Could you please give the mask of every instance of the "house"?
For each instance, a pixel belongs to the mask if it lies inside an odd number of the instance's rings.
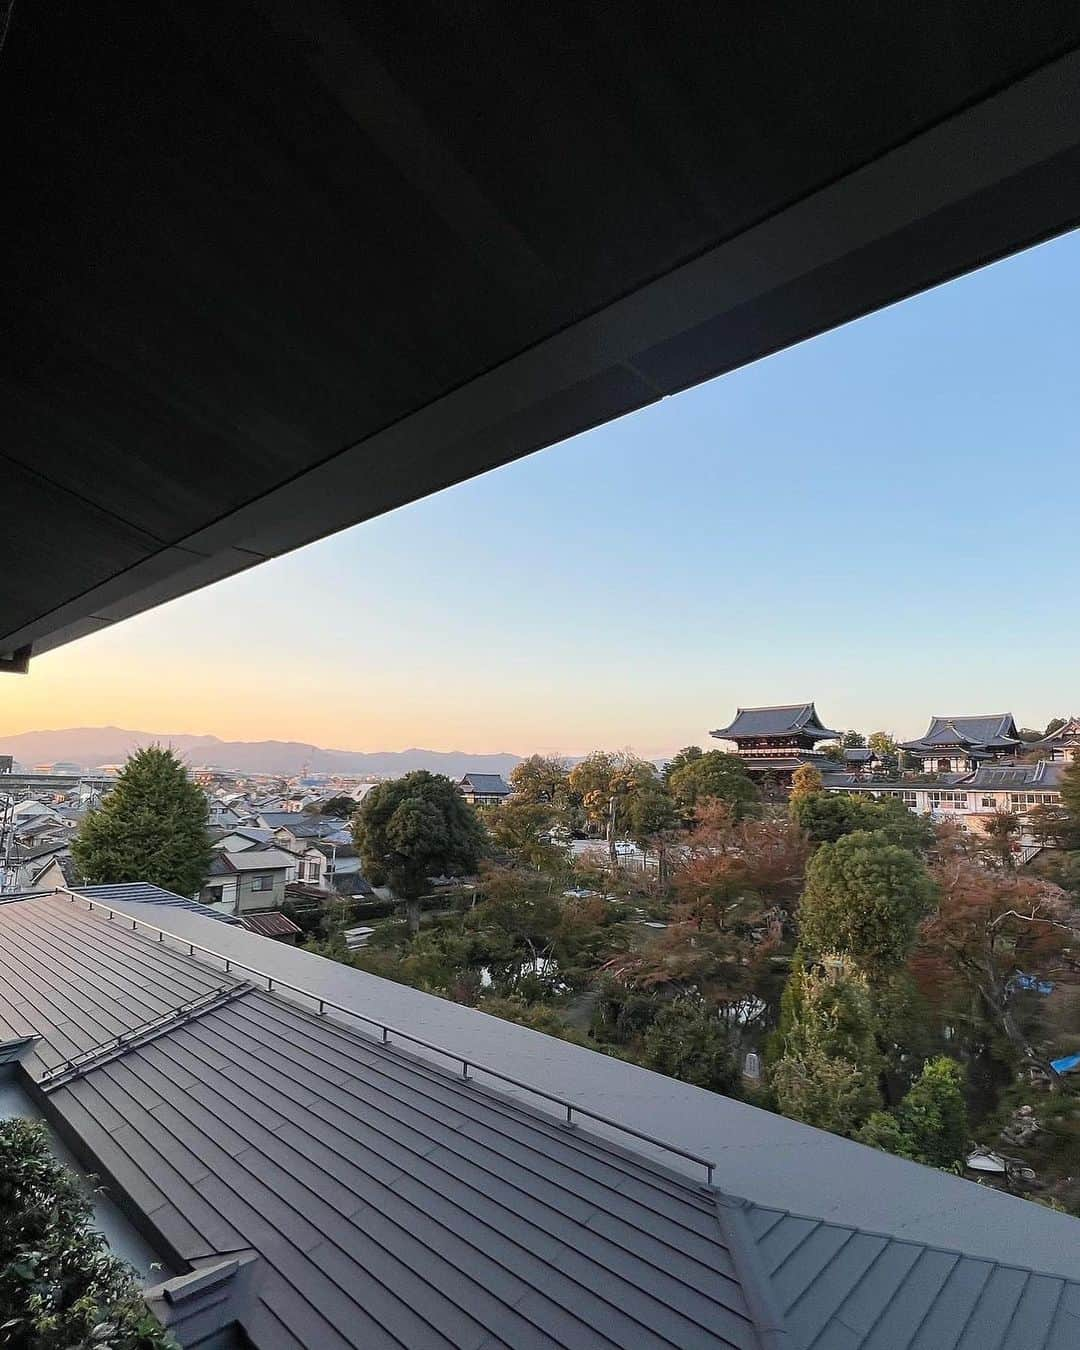
[[[1080,1224],[1076,1219],[334,962],[221,921],[190,901],[156,904],[88,889],[81,894],[27,894],[0,906],[0,1053],[7,1092],[27,1099],[105,1189],[162,1266],[143,1296],[181,1346],[297,1350],[303,1347],[498,1347],[739,1350],[876,1350],[876,1346],[960,1350],[987,1343],[1041,1350],[1071,1348],[1080,1314]]]
[[[1019,736],[1012,713],[966,716],[933,716],[925,736],[917,740],[901,743],[900,748],[919,761],[924,772],[947,773],[971,773],[982,763],[1014,757],[1025,746]]]
[[[512,795],[512,790],[499,774],[467,773],[458,782],[457,786],[465,798],[471,805],[478,806],[500,805]]]
[[[339,818],[317,815],[299,815],[274,813],[260,815],[260,822],[266,821],[278,844],[299,854],[316,841],[326,841],[343,845],[353,842],[348,822]]]
[[[290,853],[278,847],[259,847],[231,853],[220,849],[213,852],[209,872],[198,897],[201,903],[225,913],[241,915],[250,910],[279,908],[284,901],[286,884],[296,879],[296,858]]]
[[[238,826],[219,836],[215,846],[229,852],[239,852],[256,847],[263,847],[274,842],[274,835],[272,830],[249,826]]]
[[[734,744],[734,752],[743,762],[749,774],[758,781],[771,780],[777,787],[789,787],[795,770],[807,764],[821,769],[828,766],[827,757],[817,748],[819,742],[839,739],[841,733],[825,727],[819,718],[813,702],[799,704],[737,709],[736,717],[727,726],[710,732],[711,737]]]

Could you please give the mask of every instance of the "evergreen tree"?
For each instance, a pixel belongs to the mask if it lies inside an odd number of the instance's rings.
[[[681,999],[662,1008],[645,1032],[643,1062],[648,1067],[688,1083],[730,1095],[736,1092],[739,1082],[739,1072],[729,1029],[707,1005],[687,999]]]
[[[902,962],[912,947],[918,922],[929,911],[937,891],[921,861],[913,853],[890,842],[882,831],[855,831],[830,844],[823,844],[807,867],[807,882],[800,908],[801,940],[806,951],[819,956],[833,951],[850,958],[861,971],[869,975],[887,974]]]
[[[1080,753],[1069,764],[1063,773],[1060,782],[1061,804],[1067,818],[1066,837],[1066,846],[1072,849],[1080,849]]]
[[[78,1178],[56,1161],[44,1124],[12,1117],[0,1122],[0,1342],[11,1350],[70,1350],[74,1347],[100,1346],[105,1350],[175,1350],[176,1342],[158,1324],[143,1303],[134,1270],[109,1252],[105,1238],[95,1229],[92,1205]]]
[[[430,887],[430,878],[441,875],[469,874],[475,871],[484,848],[484,830],[477,814],[448,777],[417,769],[401,778],[378,784],[364,799],[352,825],[354,840],[362,859],[365,876],[375,885],[388,885],[405,905],[410,931],[419,931],[420,899]]]
[[[75,865],[85,884],[148,882],[184,896],[196,896],[206,878],[211,856],[211,844],[207,829],[207,801],[201,789],[190,780],[184,766],[171,750],[152,745],[131,756],[120,773],[116,786],[99,809],[88,812],[71,847]]]
[[[951,1168],[963,1158],[968,1138],[968,1123],[966,1106],[962,1092],[962,1073],[958,1064],[945,1056],[928,1061],[894,1113],[879,1111],[870,1116],[855,1136],[861,1142],[908,1159],[943,1168]]]
[[[784,995],[778,1039],[782,1052],[772,1068],[772,1086],[779,1110],[787,1116],[838,1134],[852,1134],[882,1104],[878,1080],[882,1063],[875,1036],[875,1022],[865,983],[857,977],[828,978],[818,970],[808,970],[797,960]]]

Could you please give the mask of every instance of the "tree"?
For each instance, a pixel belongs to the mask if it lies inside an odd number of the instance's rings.
[[[865,748],[866,744],[866,739],[863,734],[853,729],[849,729],[844,732],[842,736],[841,743],[842,748],[846,749],[855,748]]]
[[[671,775],[686,765],[700,759],[704,753],[699,746],[693,745],[684,747],[677,752],[664,766],[662,776],[666,784],[670,784]]]
[[[1067,834],[1069,848],[1080,848],[1080,753],[1073,758],[1064,771],[1060,780],[1061,805],[1066,815],[1068,823]]]
[[[0,1121],[0,1329],[4,1346],[14,1350],[60,1350],[91,1345],[105,1350],[175,1350],[175,1342],[151,1316],[141,1297],[134,1270],[109,1252],[105,1239],[93,1226],[93,1208],[78,1179],[58,1162],[51,1150],[45,1125],[16,1117]]]
[[[569,775],[568,765],[561,757],[534,754],[513,767],[509,775],[509,783],[518,802],[546,805],[555,809],[561,809],[566,803]]]
[[[1060,1081],[1025,1032],[1010,985],[1016,971],[1046,979],[1067,973],[1066,953],[1077,939],[1064,891],[1044,880],[983,868],[957,852],[944,857],[935,869],[939,899],[936,907],[922,922],[911,968],[928,998],[940,1005],[951,999],[957,1009],[973,995],[979,1012],[991,1029],[1005,1037],[1020,1062],[1042,1071],[1055,1089]]]
[[[740,1079],[730,1029],[705,1005],[692,999],[679,999],[661,1009],[645,1031],[642,1058],[646,1067],[693,1085],[730,1095],[736,1094]]]
[[[822,747],[822,753],[824,757],[832,763],[842,763],[844,758],[842,746],[838,743],[830,743]]]
[[[686,813],[692,814],[693,808],[707,799],[723,801],[729,803],[737,816],[744,815],[758,799],[758,793],[742,761],[738,756],[717,750],[695,757],[671,773],[668,781],[672,795]]]
[[[804,764],[794,771],[792,778],[792,785],[789,801],[798,801],[808,796],[822,793],[824,789],[821,773],[812,764]]]
[[[1020,828],[1020,818],[1016,813],[999,810],[986,817],[984,826],[988,850],[992,858],[998,865],[1008,868],[1014,865],[1013,845]]]
[[[817,956],[834,952],[850,958],[861,971],[876,977],[900,966],[911,949],[920,919],[930,910],[936,890],[923,864],[913,853],[890,842],[882,831],[857,831],[829,844],[823,844],[807,867],[807,882],[800,909],[801,941],[807,951]]]
[[[553,808],[544,804],[518,800],[516,796],[503,804],[486,809],[484,823],[494,848],[510,856],[513,860],[537,870],[554,871],[565,861],[564,851],[551,843],[548,832],[553,816]]]
[[[654,789],[660,781],[656,766],[628,752],[594,751],[572,769],[569,779],[570,792],[581,801],[587,821],[594,830],[605,834],[611,859],[615,861],[615,842],[628,828],[631,805],[636,795],[642,791]]]
[[[913,1156],[929,1165],[945,1168],[951,1167],[963,1157],[968,1139],[967,1111],[962,1091],[962,1071],[956,1062],[946,1057],[938,1057],[928,1062],[896,1110],[897,1120],[904,1135],[911,1143]]]
[[[357,800],[347,795],[336,795],[322,802],[316,809],[318,814],[331,817],[347,820],[351,818],[357,807]]]
[[[891,842],[917,853],[925,853],[933,844],[936,836],[933,824],[927,818],[915,815],[899,799],[888,797],[873,801],[860,795],[834,792],[819,792],[792,796],[789,806],[789,815],[807,834],[813,843],[833,842],[849,833],[868,830],[883,832]]]
[[[429,889],[429,878],[441,875],[469,874],[475,871],[484,847],[483,825],[449,778],[418,769],[398,779],[380,783],[366,795],[352,825],[354,841],[361,856],[365,875],[374,885],[388,885],[405,906],[410,932],[419,930],[420,899]]]
[[[1053,717],[1047,724],[1042,736],[1049,736],[1067,724],[1067,719],[1060,717]]]
[[[659,782],[654,786],[646,787],[631,797],[628,812],[628,823],[631,836],[643,852],[655,851],[658,859],[658,879],[663,886],[667,879],[667,854],[674,834],[681,822],[680,814],[670,793]]]
[[[865,984],[857,977],[827,978],[819,969],[808,969],[797,960],[785,992],[779,1042],[780,1053],[772,1068],[771,1082],[781,1113],[835,1133],[852,1134],[882,1102],[877,1082],[882,1061],[876,1045],[874,1019]]]
[[[939,1057],[928,1061],[894,1113],[878,1111],[871,1114],[854,1136],[861,1142],[905,1158],[941,1168],[951,1168],[963,1158],[968,1140],[967,1110],[962,1091],[962,1073],[958,1063],[946,1057]]]
[[[889,733],[880,730],[871,733],[867,738],[866,743],[867,747],[873,751],[881,758],[894,757],[898,754],[898,746],[893,736]]]
[[[186,897],[197,895],[208,873],[212,845],[207,830],[207,800],[201,789],[189,779],[184,766],[171,750],[152,745],[136,752],[126,763],[117,780],[117,784],[101,806],[87,814],[71,847],[74,864],[86,884],[148,882]]]

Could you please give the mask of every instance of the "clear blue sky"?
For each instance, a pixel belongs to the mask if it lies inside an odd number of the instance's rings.
[[[742,705],[814,699],[828,724],[918,734],[931,714],[1011,710],[1026,725],[1080,710],[1080,475],[1077,362],[1080,333],[1080,232],[877,314],[41,659],[27,681],[5,681],[0,731],[107,721],[154,731],[205,731],[242,739],[293,738],[349,748],[559,749],[570,754],[600,745],[657,754],[704,738]]]

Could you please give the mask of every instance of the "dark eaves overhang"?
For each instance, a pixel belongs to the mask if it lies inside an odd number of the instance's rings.
[[[75,553],[66,598],[6,628],[0,608],[0,669],[25,670],[29,658],[172,599],[706,380],[1060,232],[1080,222],[1080,54],[1073,49],[692,259],[590,313],[393,422],[370,432],[176,539],[155,539],[93,585]]]

